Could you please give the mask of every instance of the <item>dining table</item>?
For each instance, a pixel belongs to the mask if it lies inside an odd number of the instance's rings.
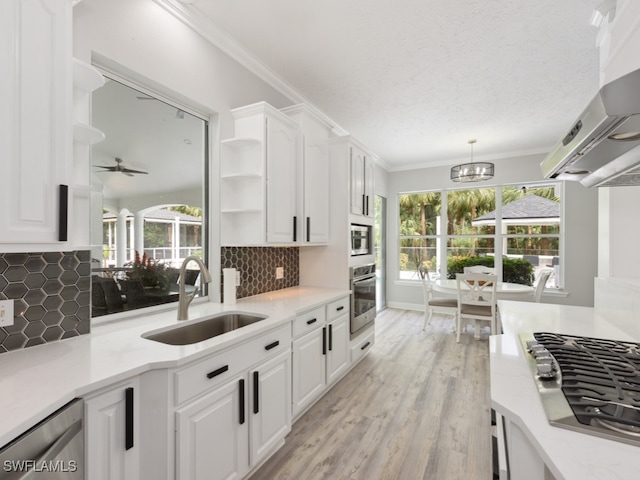
[[[507,282],[498,282],[496,286],[496,298],[514,300],[523,299],[528,297],[532,297],[534,290],[533,286]],[[431,282],[433,290],[442,293],[457,295],[457,279],[439,279]],[[464,284],[460,285],[465,288]]]

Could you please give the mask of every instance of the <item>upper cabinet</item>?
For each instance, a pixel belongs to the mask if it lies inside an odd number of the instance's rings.
[[[296,206],[296,175],[298,128],[294,121],[267,103],[263,102],[232,110],[235,121],[236,138],[221,142],[221,243],[226,246],[273,245],[291,245],[298,241],[300,221]]]
[[[306,105],[300,104],[281,110],[295,120],[300,127],[300,133],[298,171],[298,209],[299,215],[302,220],[301,231],[301,244],[326,244],[329,240],[329,191],[330,169],[329,164],[328,141],[331,131],[331,126]]]
[[[35,248],[39,251],[60,250],[68,247],[68,186],[71,172],[72,120],[72,65],[71,54],[72,8],[69,0],[3,0],[0,4],[0,25],[3,47],[0,51],[0,125],[0,178],[4,179],[0,193],[0,242],[3,250]]]
[[[57,251],[87,247],[90,243],[90,146],[104,138],[104,134],[89,125],[90,93],[104,84],[103,76],[90,65],[72,58],[72,5],[77,2],[66,0],[3,0],[0,4],[0,29],[3,34],[3,45],[8,46],[0,51],[0,97],[3,108],[0,112],[0,177],[4,182],[0,195],[0,243],[3,251]]]
[[[356,145],[352,145],[350,152],[350,212],[355,215],[370,217],[374,217],[374,161],[371,154],[367,153],[364,149]]]

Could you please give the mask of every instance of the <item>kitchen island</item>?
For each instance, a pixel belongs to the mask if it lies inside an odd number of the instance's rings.
[[[636,479],[640,470],[640,447],[568,430],[549,425],[532,374],[518,336],[519,333],[548,332],[639,342],[613,325],[591,308],[511,301],[499,301],[500,318],[505,334],[490,337],[490,372],[492,408],[503,417],[507,428],[507,450],[512,480],[531,479],[590,479],[595,480]]]

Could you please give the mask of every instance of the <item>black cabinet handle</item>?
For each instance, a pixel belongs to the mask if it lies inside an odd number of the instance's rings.
[[[365,215],[366,215],[366,197],[364,193],[362,196],[363,207],[362,208],[362,214]]]
[[[366,199],[366,214],[368,217],[369,213],[369,197],[367,194]]]
[[[312,318],[314,319],[311,319],[306,322],[308,326],[309,325],[310,325],[317,322],[317,318]]]
[[[332,326],[331,323],[328,327],[328,339],[329,337],[328,344],[328,350],[331,351],[332,351]]]
[[[59,225],[58,223],[59,236],[58,241],[68,241],[68,197],[69,199],[68,190],[68,185],[60,184],[59,187]]]
[[[254,370],[253,375],[253,381],[254,385],[253,394],[253,413],[255,414],[259,413],[259,372]]]
[[[322,351],[323,355],[326,355],[327,351],[327,344],[326,331],[326,327],[323,327],[322,336],[323,334],[323,340]]]
[[[270,344],[265,346],[265,350],[270,350],[278,346],[279,345],[279,341],[276,341]]]
[[[293,242],[296,242],[297,240],[297,218],[295,215],[293,218]]]
[[[229,370],[228,364],[224,366],[219,368],[211,372],[207,373],[207,378],[211,379]]]
[[[335,309],[338,311],[340,311],[344,309],[345,308],[344,306],[340,306]]]
[[[134,387],[129,387],[125,389],[125,449],[127,450],[131,449],[134,445]]]
[[[245,424],[245,380],[240,378],[239,383],[239,424]]]
[[[366,342],[361,348],[361,350],[363,350],[367,348],[370,344],[370,342]]]
[[[306,241],[309,242],[310,242],[310,217],[306,217]]]

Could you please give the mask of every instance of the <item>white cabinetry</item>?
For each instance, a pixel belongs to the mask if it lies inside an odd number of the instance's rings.
[[[351,190],[350,197],[350,212],[355,215],[359,215],[367,217],[374,217],[374,162],[371,154],[355,144],[350,146],[350,186]]]
[[[94,144],[104,140],[105,134],[91,125],[90,119],[91,105],[91,93],[104,85],[105,79],[99,71],[89,64],[74,58],[73,63],[73,172],[70,177],[71,183],[71,206],[69,223],[70,235],[70,240],[75,248],[87,248],[93,245],[99,247],[102,252],[102,227],[95,233],[96,241],[92,243],[91,220],[91,208],[92,198],[99,192],[93,192],[91,185],[91,149]],[[98,205],[103,205],[101,199]]]
[[[4,181],[0,193],[0,243],[15,244],[22,252],[32,244],[37,244],[38,251],[63,249],[66,245],[66,193],[59,185],[67,185],[70,174],[71,142],[71,110],[72,80],[71,51],[72,11],[71,2],[67,0],[1,0],[0,5],[0,29],[3,47],[0,51],[0,154],[0,177]]]
[[[219,353],[175,372],[175,391],[176,471],[178,480],[221,479],[242,478],[251,468],[259,463],[284,443],[284,437],[291,429],[291,328],[288,324],[264,334],[228,351]]]
[[[302,234],[301,240],[302,244],[326,244],[329,240],[329,193],[330,173],[328,147],[328,140],[331,129],[330,125],[321,118],[305,104],[301,104],[281,110],[295,120],[300,127],[301,133],[298,160],[298,206],[299,216],[302,220],[301,230]]]
[[[221,243],[226,246],[239,245],[291,245],[298,241],[300,221],[296,206],[296,174],[298,128],[294,121],[270,105],[263,102],[233,110],[236,138],[222,142],[221,163]]]
[[[134,378],[91,396],[85,398],[86,443],[85,448],[86,464],[85,475],[87,480],[136,480],[140,478],[140,466],[139,462],[140,452],[140,429],[139,378]]]
[[[330,386],[347,372],[351,364],[349,352],[349,297],[345,297],[339,300],[327,305],[299,315],[294,321],[293,330],[294,339],[292,345],[293,368],[292,405],[294,418],[299,416],[317,400]]]

